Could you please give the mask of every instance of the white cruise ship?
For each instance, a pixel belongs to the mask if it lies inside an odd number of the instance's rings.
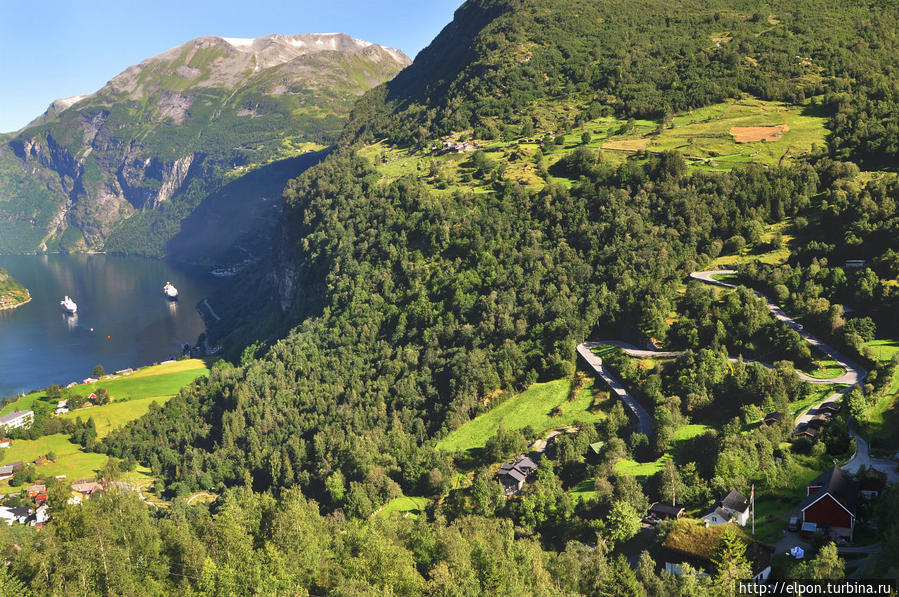
[[[167,282],[164,287],[163,291],[166,297],[171,300],[177,300],[179,294],[177,288],[172,285],[171,282]]]
[[[67,313],[71,314],[75,314],[77,311],[77,305],[69,296],[65,296],[63,300],[59,303],[61,309]]]

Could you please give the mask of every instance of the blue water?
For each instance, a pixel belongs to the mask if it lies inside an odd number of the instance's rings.
[[[214,291],[217,281],[204,273],[175,267],[165,262],[140,258],[99,255],[41,255],[37,256],[0,256],[0,266],[30,290],[32,302],[11,311],[0,311],[0,396],[10,396],[56,383],[65,384],[87,378],[98,363],[108,371],[151,364],[179,355],[184,343],[195,344],[205,325],[195,308],[197,302]],[[78,304],[77,317],[61,313],[59,302],[66,294]],[[179,301],[170,303],[163,295],[162,286],[169,280],[179,289]]]

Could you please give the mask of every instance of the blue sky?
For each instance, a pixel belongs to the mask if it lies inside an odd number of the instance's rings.
[[[94,92],[127,67],[194,38],[209,35],[233,37],[258,37],[272,33],[291,34],[322,32],[344,32],[361,39],[400,49],[413,58],[449,21],[462,0],[315,0],[158,0],[137,2],[126,0],[25,0],[0,0],[0,133],[17,130],[44,111],[53,99]]]

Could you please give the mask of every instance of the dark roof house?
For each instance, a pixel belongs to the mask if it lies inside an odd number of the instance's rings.
[[[784,419],[784,414],[780,412],[773,412],[766,415],[763,421],[765,425],[773,425],[779,422]]]
[[[685,510],[682,506],[669,504],[660,502],[655,502],[650,507],[648,511],[650,515],[653,515],[660,519],[677,519],[684,515]]]
[[[537,465],[529,456],[524,456],[511,463],[503,464],[496,476],[497,480],[505,487],[506,496],[521,490],[528,476],[537,470]]]
[[[702,520],[714,525],[727,523],[732,521],[741,526],[745,525],[749,518],[749,503],[746,497],[734,489],[731,491],[714,504],[708,512],[701,517]]]
[[[799,505],[803,518],[803,523],[815,523],[816,527],[824,530],[835,539],[852,540],[859,494],[859,485],[850,475],[835,465],[832,469],[824,473],[811,482],[807,488],[807,496]]]

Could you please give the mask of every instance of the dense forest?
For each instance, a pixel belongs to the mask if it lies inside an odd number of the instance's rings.
[[[864,359],[859,341],[877,329],[894,329],[896,257],[896,184],[885,179],[859,184],[859,165],[872,168],[895,158],[896,7],[890,3],[708,3],[475,0],[464,3],[451,23],[405,72],[361,98],[335,152],[287,185],[278,239],[264,271],[240,280],[268,306],[241,318],[240,362],[220,362],[178,396],[93,446],[112,457],[145,463],[158,478],[157,492],[177,500],[171,510],[153,514],[131,497],[111,495],[59,514],[42,537],[16,554],[4,582],[51,582],[61,592],[75,586],[115,593],[136,593],[135,575],[155,580],[151,590],[211,594],[293,591],[297,594],[465,594],[724,595],[746,573],[745,546],[723,541],[712,577],[659,575],[649,554],[632,567],[613,548],[635,536],[645,507],[676,492],[696,508],[733,487],[783,488],[797,467],[784,443],[793,423],[759,427],[759,417],[810,395],[788,362],[765,366],[727,361],[733,352],[808,365],[809,349],[743,288],[722,298],[692,283],[679,295],[686,276],[719,256],[759,244],[766,226],[789,218],[804,235],[786,266],[747,266],[741,277],[798,312]],[[416,170],[385,182],[359,150],[370,141],[384,141],[420,152],[450,133],[509,138],[562,126],[529,118],[533,106],[567,97],[582,107],[581,120],[605,114],[658,118],[746,93],[799,103],[811,97],[832,122],[828,143],[794,164],[748,165],[722,173],[690,169],[680,152],[641,153],[617,163],[582,147],[556,163],[539,190],[502,178],[502,167],[482,152],[470,157],[480,187],[435,194]],[[498,431],[480,454],[453,454],[435,449],[436,441],[533,382],[576,377],[575,345],[589,337],[656,338],[688,350],[674,362],[649,372],[618,356],[609,359],[655,418],[655,438],[634,434],[619,403],[604,420],[558,440],[520,498],[505,500],[489,466],[524,450],[536,430]],[[615,470],[618,461],[655,459],[672,447],[674,428],[697,417],[715,426],[681,442],[666,467],[640,482]],[[851,449],[844,413],[817,444],[798,444],[798,451],[820,469]],[[417,521],[378,518],[379,508],[400,494],[440,498],[438,504]],[[830,546],[804,564],[779,570],[798,578],[828,578],[843,570]],[[70,544],[115,551],[113,573],[103,556],[84,574],[66,572]],[[223,495],[210,509],[184,507],[179,499],[200,488]],[[566,490],[591,477],[596,497],[575,503]],[[831,304],[852,299],[858,316],[835,321]],[[887,508],[879,514],[889,545],[895,544],[895,515]],[[847,274],[836,262],[865,257],[872,267]],[[132,528],[145,539],[135,546],[119,530]],[[592,462],[582,457],[598,440],[604,446]],[[469,485],[456,482],[462,468],[471,474]],[[882,561],[882,573],[895,575],[894,562]],[[6,555],[19,544],[7,533]],[[875,375],[881,385],[896,365]]]

